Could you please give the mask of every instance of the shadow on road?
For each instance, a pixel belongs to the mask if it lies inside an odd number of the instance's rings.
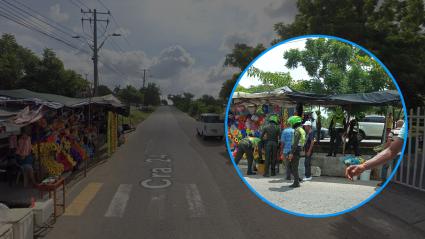
[[[223,150],[225,153],[227,149],[226,146],[225,141],[216,137],[208,137],[204,139],[199,136],[196,136],[196,138],[202,145],[203,146],[210,147],[219,146],[223,146]]]
[[[286,186],[284,186],[277,188],[269,188],[270,191],[281,192],[287,192],[295,189],[288,186],[290,185]]]

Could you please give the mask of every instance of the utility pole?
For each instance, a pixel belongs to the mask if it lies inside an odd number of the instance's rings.
[[[146,73],[150,70],[148,69],[142,69],[143,73],[143,80],[142,89],[145,89],[146,77],[147,77]]]
[[[100,49],[100,47],[98,47],[97,27],[97,23],[100,22],[105,22],[109,25],[109,19],[98,19],[97,16],[99,14],[106,15],[110,15],[110,11],[106,12],[100,12],[95,9],[91,10],[85,11],[81,8],[81,13],[86,14],[91,14],[92,16],[93,17],[85,18],[81,18],[82,24],[84,24],[84,21],[89,21],[90,25],[93,21],[93,46],[91,47],[93,51],[93,55],[92,60],[93,60],[94,86],[94,96],[97,96],[98,92],[98,86],[99,82],[98,73],[98,52]],[[100,45],[102,46],[104,42]]]

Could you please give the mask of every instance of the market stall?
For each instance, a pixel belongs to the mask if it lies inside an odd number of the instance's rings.
[[[16,90],[0,90],[0,103],[2,111],[0,125],[5,128],[5,133],[1,134],[4,138],[8,138],[8,143],[2,146],[9,145],[8,156],[17,158],[16,162],[17,170],[16,174],[23,174],[18,171],[26,164],[30,173],[24,173],[23,177],[25,182],[32,177],[38,182],[44,179],[53,178],[87,169],[87,163],[94,161],[96,150],[100,139],[108,139],[109,152],[113,154],[117,145],[117,132],[113,133],[117,128],[117,114],[128,114],[126,108],[118,99],[111,95],[89,98],[73,98],[50,94],[38,93],[23,89]],[[23,155],[16,154],[23,147],[25,152]]]
[[[314,121],[311,114],[304,114],[303,105],[332,107],[339,106],[345,109],[344,117],[348,120],[343,122],[345,129],[351,116],[351,108],[358,105],[366,106],[387,106],[391,105],[400,106],[400,97],[397,91],[389,90],[375,92],[352,94],[330,95],[324,95],[295,91],[286,86],[272,91],[256,93],[235,92],[232,98],[233,103],[228,114],[227,129],[230,149],[234,156],[236,155],[239,142],[248,135],[252,135],[256,137],[260,137],[262,128],[266,125],[270,116],[275,115],[279,116],[281,129],[284,129],[284,124],[288,118],[293,115],[297,115],[302,116],[304,121]],[[258,158],[258,152],[254,152],[254,158]],[[345,145],[345,139],[343,144]]]

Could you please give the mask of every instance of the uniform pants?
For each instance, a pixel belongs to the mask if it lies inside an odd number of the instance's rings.
[[[278,143],[274,141],[267,141],[265,145],[265,151],[266,149],[265,155],[266,159],[265,160],[265,175],[268,175],[269,173],[270,167],[273,174],[274,172],[275,174],[276,163],[278,147]]]
[[[298,147],[293,154],[293,157],[291,161],[290,162],[291,173],[293,174],[294,178],[294,184],[299,184],[299,169],[298,171],[300,156],[301,147]]]
[[[239,144],[237,153],[235,158],[235,162],[238,166],[239,161],[240,161],[244,154],[246,154],[248,163],[248,168],[247,172],[248,174],[252,173],[252,166],[254,157],[253,156],[253,148],[251,145],[243,144]]]

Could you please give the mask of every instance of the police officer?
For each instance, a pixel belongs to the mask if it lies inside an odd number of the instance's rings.
[[[289,124],[291,125],[294,130],[294,134],[292,146],[291,151],[288,157],[290,161],[290,165],[291,171],[294,177],[294,181],[292,185],[289,186],[292,187],[300,187],[300,181],[298,169],[299,165],[300,155],[301,152],[304,147],[306,139],[306,134],[302,126],[302,118],[298,116],[291,116],[288,120]]]
[[[269,123],[264,129],[262,133],[261,138],[261,139],[266,142],[264,143],[265,147],[265,171],[263,176],[265,177],[269,177],[270,176],[269,171],[271,167],[271,176],[275,176],[276,174],[275,170],[276,168],[276,164],[278,148],[279,143],[280,131],[279,120],[277,115],[271,115],[269,118]]]
[[[358,137],[359,127],[356,119],[355,118],[350,121],[349,126],[348,133],[348,137],[349,141],[348,142],[347,147],[349,150],[352,146],[353,147],[355,155],[356,156],[360,156],[359,147]]]
[[[254,175],[257,173],[252,172],[252,168],[253,160],[254,160],[253,153],[255,148],[261,140],[259,138],[253,137],[252,136],[252,135],[247,136],[249,137],[244,138],[239,142],[238,149],[235,159],[235,162],[237,165],[245,153],[246,154],[248,163],[248,166],[247,175]]]

